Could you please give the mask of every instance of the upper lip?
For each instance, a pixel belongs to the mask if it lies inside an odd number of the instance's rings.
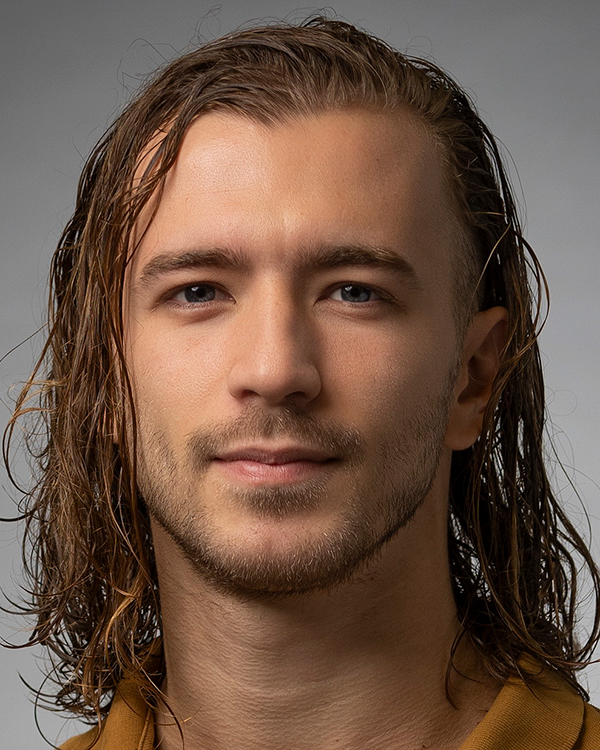
[[[323,462],[335,457],[323,450],[308,447],[296,446],[276,448],[272,448],[256,446],[245,446],[238,448],[221,452],[216,455],[216,459],[228,461],[245,460],[258,462],[268,464],[282,464],[297,461],[308,461]]]

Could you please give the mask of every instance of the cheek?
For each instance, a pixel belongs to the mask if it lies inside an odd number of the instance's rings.
[[[442,392],[447,386],[449,375],[453,368],[455,351],[451,335],[444,336],[436,335],[430,325],[410,329],[399,326],[375,333],[372,329],[362,332],[354,330],[347,337],[339,334],[329,342],[323,381],[330,395],[331,401],[350,418],[367,420],[377,430],[387,423],[392,424],[419,413],[423,405]]]
[[[223,347],[217,342],[206,337],[200,338],[190,327],[190,331],[176,335],[165,335],[164,331],[159,333],[147,328],[134,339],[129,349],[129,365],[138,409],[145,422],[151,421],[154,426],[165,432],[189,433],[207,413],[218,386],[224,379]]]

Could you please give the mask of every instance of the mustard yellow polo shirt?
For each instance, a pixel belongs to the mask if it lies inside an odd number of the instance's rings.
[[[501,690],[487,714],[458,750],[600,750],[600,710],[586,703],[558,676],[545,672],[541,678],[542,684],[534,686],[534,694],[520,680],[510,679]],[[117,693],[93,750],[154,750],[153,714],[132,683],[124,682]],[[97,735],[97,727],[71,739],[61,746],[62,750],[87,750]]]

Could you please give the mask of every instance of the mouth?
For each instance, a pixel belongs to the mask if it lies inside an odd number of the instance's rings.
[[[318,449],[296,446],[280,447],[276,448],[257,446],[247,446],[223,452],[213,458],[214,465],[230,479],[258,484],[278,483],[276,484],[304,481],[321,475],[340,459]]]

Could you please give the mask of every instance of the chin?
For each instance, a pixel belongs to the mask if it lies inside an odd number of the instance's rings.
[[[305,505],[283,512],[281,507],[271,505],[257,513],[247,508],[233,520],[231,514],[219,524],[205,515],[200,523],[196,514],[194,524],[179,525],[172,519],[155,517],[155,521],[163,528],[199,576],[220,593],[246,598],[278,598],[334,589],[363,574],[385,545],[413,516],[416,506],[406,513],[398,513],[386,524],[357,507],[348,509],[345,519]]]

